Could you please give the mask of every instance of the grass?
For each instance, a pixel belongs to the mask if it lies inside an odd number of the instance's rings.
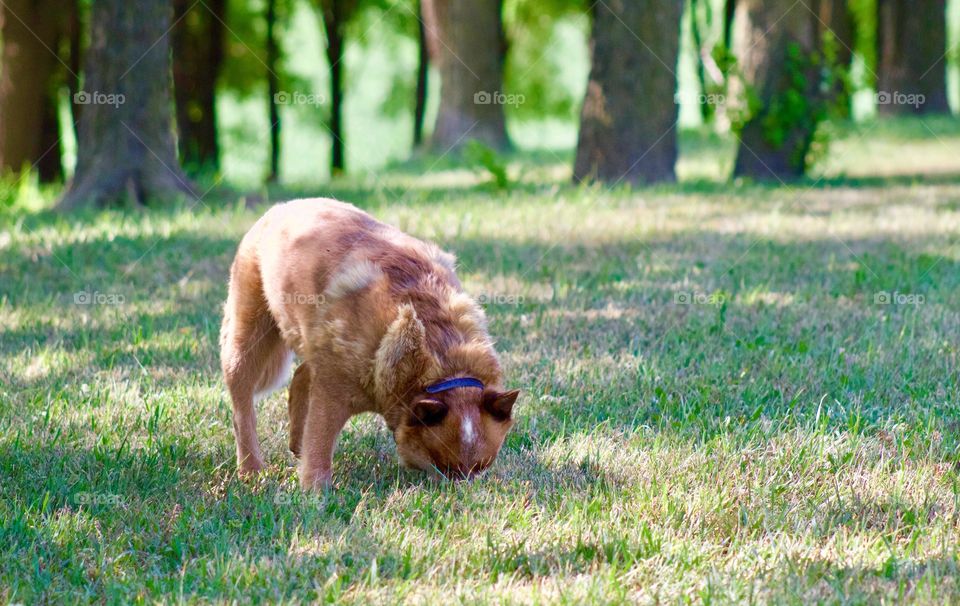
[[[960,389],[958,383],[960,284],[960,173],[956,139],[903,128],[865,134],[894,141],[904,156],[920,148],[938,168],[935,180],[871,173],[871,157],[852,154],[859,132],[848,133],[836,146],[851,174],[782,187],[700,182],[640,189],[569,186],[567,168],[545,154],[511,161],[513,189],[497,193],[479,173],[444,164],[426,174],[399,166],[385,173],[302,191],[272,191],[269,195],[334,194],[458,254],[465,288],[483,298],[512,384],[523,389],[516,426],[492,472],[471,484],[436,481],[398,467],[390,434],[376,417],[359,417],[349,424],[336,457],[335,489],[320,495],[301,495],[286,447],[285,392],[260,403],[260,431],[270,470],[257,484],[246,484],[235,477],[230,408],[218,370],[217,338],[227,270],[240,235],[264,209],[218,193],[194,208],[97,212],[62,218],[47,210],[54,191],[33,192],[0,216],[0,481],[0,601],[227,602],[619,603],[624,601],[718,603],[944,603],[960,601]],[[710,167],[700,144],[684,160],[689,167]]]

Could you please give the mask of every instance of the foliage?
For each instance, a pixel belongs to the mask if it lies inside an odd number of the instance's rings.
[[[829,142],[829,132],[820,129],[821,124],[830,117],[840,114],[849,103],[850,86],[849,67],[838,62],[839,41],[828,28],[822,36],[819,50],[805,53],[798,43],[788,43],[780,83],[770,100],[765,103],[755,85],[746,82],[734,63],[730,73],[741,80],[746,97],[743,109],[732,113],[734,130],[739,133],[751,120],[760,120],[764,138],[775,150],[787,145],[793,145],[790,153],[796,166],[810,166],[825,156]]]
[[[706,122],[710,122],[721,104],[716,101],[724,98],[729,66],[728,58],[732,57],[731,51],[724,42],[724,31],[725,27],[723,2],[715,0],[687,0],[685,6],[684,27],[689,28],[691,38],[693,59],[696,66],[697,78],[701,93],[700,102],[701,115]]]
[[[386,51],[399,61],[404,55],[403,50],[407,47],[413,50],[419,42],[419,2],[415,0],[382,0],[375,2],[368,0],[369,4],[364,4],[365,8],[351,22],[350,38],[362,48],[368,49],[374,46]],[[393,71],[387,95],[380,106],[381,113],[386,117],[396,118],[409,115],[413,108],[416,83],[416,63],[412,62]],[[416,53],[410,52],[412,59]]]
[[[586,2],[582,0],[504,0],[503,17],[508,49],[504,75],[505,86],[511,94],[522,95],[526,102],[508,107],[510,114],[518,119],[535,119],[556,118],[574,120],[581,99],[573,97],[569,88],[559,85],[558,75],[564,70],[565,54],[553,51],[562,48],[564,41],[557,38],[559,24],[572,24],[582,32],[585,40],[587,35]]]
[[[507,165],[504,159],[492,148],[477,140],[473,139],[467,142],[467,146],[465,152],[467,160],[472,164],[480,166],[491,175],[493,183],[498,189],[503,190],[510,188],[510,180],[507,171]]]
[[[19,174],[8,174],[0,176],[0,219],[5,214],[13,216],[41,206],[45,201],[39,185],[39,178],[35,170],[26,166]]]
[[[266,57],[265,40],[266,33],[265,12],[265,2],[261,0],[228,0],[226,12],[228,29],[224,40],[225,46],[224,59],[220,77],[220,86],[243,97],[261,93],[266,74],[265,61]],[[276,0],[278,21],[281,25],[289,18],[294,0]],[[281,35],[281,49],[283,48]]]
[[[862,77],[863,81],[852,83],[855,89],[873,88],[876,84],[875,79],[878,64],[877,51],[877,0],[848,0],[848,5],[855,24],[855,53],[861,57],[865,66]]]

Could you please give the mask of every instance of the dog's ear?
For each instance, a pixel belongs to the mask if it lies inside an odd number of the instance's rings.
[[[410,419],[410,424],[415,425],[432,426],[437,425],[442,422],[447,415],[449,408],[447,404],[438,400],[430,399],[423,399],[416,402],[411,410]]]
[[[390,325],[377,350],[374,367],[375,389],[381,398],[387,399],[392,395],[397,395],[406,382],[424,374],[431,368],[432,358],[426,348],[425,329],[411,305],[403,305],[398,310],[397,316]]]
[[[519,390],[513,390],[505,392],[499,392],[495,390],[487,390],[484,392],[482,405],[485,411],[487,412],[496,420],[504,422],[510,419],[512,415],[512,410],[520,392]]]

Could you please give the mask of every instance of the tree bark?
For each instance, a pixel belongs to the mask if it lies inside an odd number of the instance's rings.
[[[437,62],[441,77],[441,96],[438,118],[431,141],[431,147],[441,152],[462,147],[471,138],[497,149],[508,149],[510,144],[505,125],[504,104],[508,99],[503,92],[504,51],[506,43],[502,22],[502,0],[432,0],[431,4],[432,18],[426,21],[429,29],[432,21],[436,23],[436,35],[439,42]]]
[[[946,68],[947,41],[945,0],[877,0],[878,16],[877,42],[878,46],[878,112],[888,115],[949,113],[947,93]]]
[[[267,182],[276,182],[279,178],[279,167],[282,125],[278,105],[279,83],[278,73],[279,53],[275,32],[277,18],[276,9],[276,0],[268,0],[266,10],[266,63],[268,88],[269,130],[270,145],[269,152],[269,170],[267,178]]]
[[[64,180],[64,173],[62,159],[62,149],[58,110],[58,95],[55,87],[50,87],[43,100],[41,128],[39,132],[39,155],[35,161],[39,180],[44,183],[58,182]]]
[[[591,41],[592,61],[588,87],[581,114],[581,124],[574,171],[574,180],[595,178],[608,183],[630,182],[637,183],[674,180],[677,155],[676,127],[678,108],[675,100],[682,0],[609,0],[594,7]]]
[[[817,123],[811,112],[820,97],[820,76],[818,68],[807,61],[820,47],[819,2],[812,2],[809,10],[791,0],[738,0],[735,43],[745,83],[758,105],[740,133],[740,141],[734,171],[734,176],[746,176],[761,180],[786,180],[802,176],[806,168],[806,157],[812,143]],[[800,60],[791,74],[790,68],[790,48],[797,50]]]
[[[216,86],[223,58],[223,41],[226,0],[208,0],[203,4],[197,4],[192,0],[174,0],[174,26],[172,34],[174,91],[178,132],[178,147],[181,163],[190,174],[217,172],[220,166],[217,133]]]
[[[821,28],[828,27],[838,44],[838,62],[844,66],[849,66],[854,56],[853,49],[856,43],[856,25],[847,0],[819,0],[819,21],[821,21]]]
[[[345,171],[343,119],[343,63],[345,46],[345,28],[355,2],[339,0],[322,0],[320,4],[327,41],[326,56],[330,71],[330,90],[331,112],[330,117],[331,149],[331,175],[337,175]]]
[[[709,53],[710,49],[705,48],[700,26],[699,13],[700,0],[690,0],[688,5],[690,14],[690,20],[691,36],[696,57],[696,73],[700,91],[702,96],[699,106],[702,120],[706,123],[710,121],[713,116],[714,106],[706,101],[706,96],[709,92],[705,64],[705,55]],[[711,10],[710,0],[707,0],[704,4],[708,16],[707,23],[709,26]]]
[[[82,69],[82,46],[83,20],[81,16],[81,0],[70,0],[66,22],[66,35],[68,39],[69,57],[67,69],[67,87],[71,102],[80,89],[80,76]],[[79,118],[82,106],[74,103],[70,103],[71,117],[75,134],[79,132]]]
[[[32,166],[46,150],[42,149],[44,122],[50,112],[47,107],[50,82],[58,60],[52,51],[56,48],[57,20],[50,16],[56,9],[49,1],[23,0],[7,0],[0,4],[0,37],[3,45],[0,72],[0,170],[17,172]]]
[[[172,7],[169,0],[141,0],[135,3],[124,0],[98,0],[92,6],[89,48],[85,57],[85,85],[74,101],[84,104],[78,138],[78,161],[75,177],[58,205],[62,211],[90,205],[101,206],[128,201],[137,204],[155,201],[185,194],[194,195],[193,189],[177,163],[171,99],[170,48],[166,34],[171,24]]]
[[[423,144],[423,133],[425,117],[428,86],[429,64],[430,56],[424,19],[423,2],[420,1],[417,9],[420,16],[418,20],[418,61],[416,77],[414,117],[413,124],[413,145],[416,149]]]
[[[854,56],[853,48],[856,44],[856,25],[847,0],[820,0],[820,12],[819,17],[821,29],[828,28],[835,40],[837,53],[836,60],[837,65],[850,72]],[[836,96],[847,96],[847,103],[837,108],[841,117],[847,118],[853,113],[848,92],[847,82],[836,82],[834,90],[830,93]]]
[[[736,0],[724,0],[724,11],[723,34],[724,45],[727,50],[732,50],[733,42],[733,32],[736,7]]]

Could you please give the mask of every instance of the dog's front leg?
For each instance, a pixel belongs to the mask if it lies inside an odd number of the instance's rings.
[[[305,363],[299,366],[295,372],[289,388],[288,407],[290,433],[289,442],[289,448],[296,458],[300,458],[304,430],[309,404],[311,379],[309,366]]]
[[[332,481],[332,461],[337,439],[345,424],[352,414],[348,395],[326,386],[319,380],[313,380],[310,386],[309,406],[300,446],[302,455],[299,473],[301,485],[304,489],[314,489],[329,485]]]

